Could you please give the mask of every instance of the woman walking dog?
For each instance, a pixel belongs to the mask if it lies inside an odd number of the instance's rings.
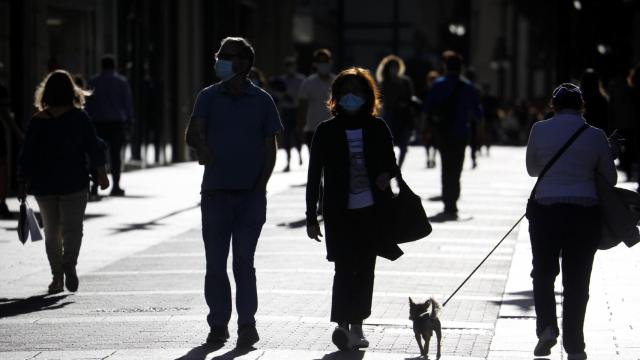
[[[600,236],[600,222],[598,200],[594,177],[601,176],[611,184],[616,184],[617,176],[612,153],[605,133],[601,130],[587,125],[582,115],[584,103],[580,88],[566,82],[553,91],[552,102],[555,114],[552,118],[535,124],[531,131],[527,148],[526,163],[529,175],[539,178],[531,197],[527,212],[533,259],[533,268],[532,272],[535,308],[537,319],[536,330],[539,341],[534,351],[535,356],[546,356],[557,342],[559,331],[557,321],[554,282],[561,269],[563,276],[563,344],[570,360],[581,360],[586,358],[583,330],[586,308],[589,297],[589,287],[591,271]],[[548,165],[553,157],[558,160]]]
[[[367,69],[351,68],[340,73],[333,82],[328,106],[334,117],[320,124],[317,129],[312,142],[306,193],[307,236],[318,241],[322,235],[317,218],[320,177],[324,176],[324,195],[323,212],[326,236],[327,259],[335,263],[331,315],[331,321],[338,324],[332,335],[333,342],[341,351],[369,346],[362,330],[362,323],[371,313],[375,263],[378,256],[394,259],[401,255],[401,251],[397,245],[384,241],[376,225],[384,221],[388,201],[393,197],[388,181],[398,174],[391,134],[384,121],[377,117],[380,105],[378,91],[373,79]]]

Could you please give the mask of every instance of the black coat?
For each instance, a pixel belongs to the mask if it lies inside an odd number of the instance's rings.
[[[349,240],[344,238],[349,233],[346,229],[350,225],[342,221],[347,208],[350,186],[350,154],[346,137],[347,121],[344,117],[338,116],[322,123],[318,126],[313,138],[310,155],[306,193],[307,217],[307,224],[318,224],[317,213],[321,177],[323,177],[323,205],[322,212],[325,224],[325,239],[327,250],[327,259],[333,261],[342,254],[343,248],[339,244]],[[395,177],[399,172],[396,162],[391,134],[385,122],[380,118],[368,116],[357,120],[349,120],[351,129],[354,123],[363,129],[364,157],[374,201],[375,221],[370,225],[375,228],[376,238],[369,242],[373,249],[361,249],[392,260],[396,259],[403,253],[400,249],[386,233],[388,221],[389,203],[393,195],[391,189],[381,190],[374,184],[381,173],[389,173],[390,177]]]

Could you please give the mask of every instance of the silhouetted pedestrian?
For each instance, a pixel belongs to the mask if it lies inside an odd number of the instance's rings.
[[[587,123],[608,133],[608,97],[602,86],[598,73],[592,69],[586,69],[581,78],[580,86],[585,102],[583,115]]]
[[[291,155],[292,148],[297,149],[299,157],[299,164],[302,165],[301,144],[302,140],[298,132],[298,94],[305,77],[297,71],[297,64],[295,58],[289,57],[284,60],[285,73],[274,78],[271,82],[273,84],[271,88],[274,95],[278,100],[278,105],[284,127],[284,131],[282,137],[282,145],[287,155],[287,162],[283,171],[287,173],[290,169]]]
[[[258,304],[254,263],[254,255],[259,237],[266,217],[266,188],[276,160],[276,136],[282,129],[277,109],[270,95],[247,79],[255,58],[254,48],[243,38],[230,37],[222,40],[220,48],[216,54],[215,73],[221,81],[204,89],[198,94],[186,135],[187,144],[196,150],[200,164],[205,166],[201,192],[202,230],[206,257],[205,298],[210,310],[207,320],[210,327],[207,343],[225,342],[229,338],[228,325],[232,310],[232,294],[227,272],[227,261],[231,245],[233,249],[233,270],[236,286],[236,306],[238,314],[238,334],[237,345],[241,347],[251,346],[259,340],[255,316]]]
[[[412,98],[414,94],[413,85],[410,78],[405,75],[406,67],[404,61],[399,57],[395,55],[389,55],[382,59],[377,68],[376,73],[376,77],[381,90],[383,105],[383,117],[391,129],[393,135],[394,143],[400,149],[399,160],[400,168],[404,162],[408,149],[409,140],[414,127],[413,116],[411,110]]]
[[[435,131],[427,119],[426,113],[422,112],[420,119],[421,133],[421,139],[426,151],[426,168],[434,168],[436,165],[436,153],[437,149],[436,144]],[[426,87],[422,99],[422,103],[426,105],[429,93],[435,81],[440,75],[437,71],[433,70],[428,72],[426,79]]]
[[[602,176],[608,183],[616,184],[617,176],[612,153],[605,134],[601,129],[588,126],[581,114],[584,104],[580,89],[574,85],[566,83],[554,89],[552,103],[555,113],[552,118],[536,123],[532,128],[527,148],[526,161],[527,169],[530,176],[538,177],[552,157],[577,133],[577,138],[547,171],[540,180],[533,193],[534,204],[528,210],[529,228],[533,258],[532,276],[536,317],[536,332],[539,340],[534,351],[535,356],[549,356],[551,347],[556,344],[559,331],[557,320],[554,281],[560,270],[559,263],[561,259],[563,290],[563,345],[571,360],[581,360],[586,358],[583,330],[586,309],[589,296],[589,286],[593,260],[601,235],[601,223],[595,181],[595,176]]]
[[[112,180],[111,196],[124,196],[125,192],[120,185],[122,166],[122,151],[127,141],[127,137],[132,128],[134,117],[131,90],[125,77],[116,72],[116,63],[114,57],[107,55],[102,58],[101,65],[102,71],[90,79],[87,86],[94,93],[87,101],[87,111],[94,122],[98,134],[107,144],[109,148],[109,163]]]
[[[327,49],[319,49],[314,52],[313,57],[315,72],[304,80],[300,87],[300,91],[298,95],[299,105],[299,124],[303,126],[303,131],[305,142],[310,148],[314,133],[318,125],[323,121],[327,120],[331,116],[326,106],[327,101],[329,100],[330,88],[335,75],[331,73],[331,63],[332,57],[331,52]]]
[[[634,171],[635,165],[640,157],[640,151],[638,139],[638,133],[640,126],[636,121],[635,116],[635,108],[633,92],[631,85],[630,78],[631,70],[625,67],[620,66],[614,78],[610,81],[608,93],[610,97],[609,108],[609,133],[616,129],[624,139],[624,143],[619,158],[621,170],[625,173],[627,181],[640,180],[640,179],[635,179],[637,175]]]
[[[499,99],[491,93],[491,88],[489,84],[483,84],[482,88],[481,101],[483,112],[484,126],[482,126],[482,140],[481,145],[485,145],[487,156],[489,156],[491,147],[499,138],[499,118],[498,114],[499,108]]]
[[[631,69],[628,79],[628,83],[630,87],[630,91],[631,101],[633,105],[632,111],[633,117],[633,121],[637,126],[636,131],[636,139],[639,139],[639,140],[636,144],[636,155],[638,156],[637,160],[640,160],[640,66],[639,62],[635,67]],[[636,192],[640,192],[640,164],[638,164],[637,175],[636,173],[638,185]]]
[[[332,335],[333,342],[341,350],[365,347],[369,344],[362,331],[362,321],[370,316],[374,281],[374,272],[377,255],[392,258],[402,253],[396,244],[386,245],[380,235],[388,204],[393,195],[388,181],[398,174],[391,134],[384,121],[378,117],[380,102],[375,82],[368,71],[360,68],[351,68],[341,72],[333,82],[329,104],[329,108],[334,117],[320,124],[316,131],[311,148],[306,193],[307,235],[319,242],[322,235],[317,217],[320,178],[324,178],[324,193],[323,212],[326,236],[327,259],[335,263],[331,313],[331,321],[338,324]]]
[[[452,220],[457,219],[458,215],[457,201],[460,195],[460,178],[465,156],[465,151],[470,135],[470,122],[479,120],[482,114],[478,91],[469,82],[460,76],[463,65],[462,56],[452,51],[445,51],[443,55],[445,70],[445,75],[434,82],[425,106],[428,118],[435,130],[442,162],[442,200],[444,204],[444,212],[438,217],[444,220]]]
[[[484,125],[482,117],[474,121],[469,121],[469,129],[470,133],[469,140],[470,155],[472,162],[472,167],[474,170],[477,166],[477,157],[479,150],[480,152],[482,130]],[[475,71],[471,69],[467,69],[464,76],[475,89],[479,90],[476,84],[476,75]]]
[[[99,186],[105,190],[109,185],[105,167],[105,154],[90,118],[83,109],[85,95],[89,94],[76,86],[68,72],[61,70],[56,70],[48,75],[38,87],[35,96],[35,105],[39,111],[34,116],[28,126],[25,140],[18,166],[19,196],[23,200],[27,194],[33,194],[36,198],[43,218],[44,226],[46,250],[53,277],[48,289],[49,293],[57,293],[63,291],[63,281],[69,291],[77,291],[79,284],[76,268],[83,232],[83,219],[87,203],[87,194],[89,179],[89,167],[97,169]],[[91,162],[88,167],[87,156]]]
[[[24,139],[24,135],[20,127],[16,124],[15,119],[11,110],[11,102],[8,88],[3,81],[5,76],[4,65],[0,61],[0,218],[7,219],[13,217],[6,203],[6,200],[11,180],[10,171],[9,166],[14,159],[13,150],[16,143],[21,144]]]

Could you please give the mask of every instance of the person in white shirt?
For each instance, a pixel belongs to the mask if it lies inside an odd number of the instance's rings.
[[[331,72],[331,63],[332,57],[331,52],[327,49],[319,49],[314,52],[313,59],[316,72],[308,77],[302,84],[298,95],[299,105],[299,124],[303,124],[303,131],[306,144],[310,148],[313,136],[318,125],[331,117],[326,105],[330,95],[331,85],[335,77]]]
[[[550,168],[540,181],[534,193],[534,204],[527,213],[530,223],[529,228],[533,259],[532,273],[535,308],[537,319],[536,331],[539,340],[534,352],[534,356],[548,356],[560,333],[557,322],[554,282],[560,271],[560,259],[563,277],[563,345],[570,360],[586,359],[583,330],[586,308],[589,296],[589,284],[594,257],[599,240],[601,224],[595,182],[595,176],[602,176],[605,181],[615,185],[617,179],[614,158],[605,133],[600,129],[588,126]],[[555,114],[552,118],[536,123],[531,130],[526,155],[526,164],[529,176],[538,177],[547,163],[577,130],[587,125],[582,115],[584,103],[580,88],[566,82],[553,91],[552,103]]]
[[[297,63],[295,57],[286,57],[284,63],[285,73],[278,76],[270,81],[272,93],[277,100],[277,104],[279,109],[284,128],[282,136],[282,146],[286,152],[287,156],[286,167],[282,170],[286,172],[290,171],[291,153],[292,148],[297,149],[299,157],[299,165],[302,165],[301,146],[302,139],[299,135],[297,123],[298,123],[298,96],[300,88],[306,77],[297,71]]]

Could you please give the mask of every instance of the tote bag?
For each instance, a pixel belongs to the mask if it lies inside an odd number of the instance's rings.
[[[398,244],[415,241],[423,238],[429,235],[432,231],[432,227],[429,221],[423,206],[421,198],[412,191],[403,179],[400,173],[397,178],[399,189],[399,193],[392,198],[391,203],[392,233],[393,238],[396,244]]]

